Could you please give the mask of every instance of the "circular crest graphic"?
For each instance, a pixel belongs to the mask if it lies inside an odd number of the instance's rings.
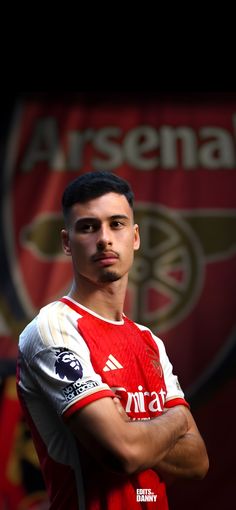
[[[160,331],[167,330],[184,318],[194,305],[201,289],[203,278],[203,272],[204,266],[202,262],[203,255],[199,241],[187,224],[177,213],[173,214],[170,210],[162,206],[138,205],[135,215],[135,220],[140,226],[141,248],[135,257],[134,264],[130,274],[128,303],[132,303],[130,311],[133,319],[145,324],[152,329]]]

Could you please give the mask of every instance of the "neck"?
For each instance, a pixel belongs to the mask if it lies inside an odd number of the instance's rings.
[[[115,282],[98,285],[91,282],[86,281],[86,285],[84,285],[83,278],[78,282],[74,282],[68,296],[106,319],[116,321],[122,320],[123,310],[127,284],[127,280],[122,279]]]

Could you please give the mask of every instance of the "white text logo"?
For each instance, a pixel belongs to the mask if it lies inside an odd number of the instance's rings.
[[[126,413],[139,413],[158,412],[162,412],[164,407],[166,391],[165,392],[162,388],[159,392],[155,391],[143,391],[143,386],[139,385],[137,389],[139,391],[131,392],[122,387],[114,387],[112,388],[116,395],[121,398],[121,400],[125,401],[125,409]]]
[[[137,489],[136,492],[136,501],[139,502],[156,502],[157,498],[157,495],[152,492],[151,489]]]

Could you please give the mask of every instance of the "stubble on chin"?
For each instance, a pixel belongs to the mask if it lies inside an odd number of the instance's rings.
[[[99,279],[99,280],[101,283],[105,283],[114,282],[120,279],[121,278],[120,274],[117,273],[112,271],[107,271],[103,273],[102,273]]]

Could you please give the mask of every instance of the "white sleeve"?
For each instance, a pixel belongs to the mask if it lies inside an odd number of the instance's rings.
[[[42,309],[38,317],[22,333],[19,345],[22,359],[23,377],[22,382],[25,391],[34,393],[38,391],[46,397],[60,415],[67,417],[80,408],[94,400],[108,396],[115,396],[107,384],[103,383],[100,375],[95,372],[91,363],[89,350],[84,340],[77,330],[77,323],[78,315],[71,311],[67,314],[59,303],[58,307]]]
[[[166,350],[164,344],[162,340],[156,336],[152,334],[152,336],[157,345],[159,352],[160,357],[160,361],[163,371],[167,394],[166,395],[165,407],[169,407],[180,404],[188,405],[185,399],[184,393],[181,388],[177,376],[173,374],[173,367],[167,355]]]

